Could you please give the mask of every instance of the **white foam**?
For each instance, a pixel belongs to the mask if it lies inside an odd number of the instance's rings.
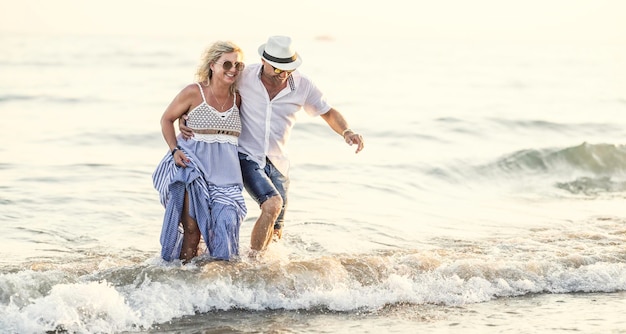
[[[2,327],[12,329],[18,332],[40,332],[57,329],[61,329],[77,333],[115,332],[143,325],[151,325],[143,322],[136,312],[126,304],[125,299],[117,290],[105,282],[87,282],[89,283],[59,284],[53,287],[48,295],[35,300],[30,304],[20,309],[15,304],[11,303],[2,311],[6,316]]]

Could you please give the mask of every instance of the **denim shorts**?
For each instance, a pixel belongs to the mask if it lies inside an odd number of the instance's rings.
[[[281,229],[284,222],[284,217],[287,206],[287,194],[290,181],[289,178],[280,173],[276,167],[267,158],[265,168],[261,168],[256,162],[247,159],[247,154],[239,153],[240,164],[241,168],[244,186],[251,197],[260,205],[271,197],[279,195],[283,198],[283,205],[280,213],[275,223],[274,229]]]

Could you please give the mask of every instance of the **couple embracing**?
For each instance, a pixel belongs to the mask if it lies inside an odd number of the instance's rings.
[[[293,48],[291,38],[286,36],[272,36],[258,48],[261,63],[244,66],[242,49],[230,41],[216,41],[204,53],[196,74],[196,82],[188,85],[178,93],[162,115],[161,122],[162,133],[169,149],[153,174],[153,182],[165,211],[161,237],[161,256],[166,262],[179,259],[186,263],[202,252],[207,252],[212,259],[229,260],[239,257],[239,233],[241,224],[246,214],[246,207],[242,193],[243,187],[260,206],[261,212],[252,230],[250,244],[253,255],[266,249],[274,236],[281,239],[289,186],[289,161],[285,151],[298,111],[303,110],[311,116],[321,116],[327,124],[349,144],[357,146],[356,154],[364,148],[363,137],[351,130],[342,114],[328,104],[322,93],[310,79],[298,71],[303,59]],[[179,119],[180,134],[176,135],[174,124]]]

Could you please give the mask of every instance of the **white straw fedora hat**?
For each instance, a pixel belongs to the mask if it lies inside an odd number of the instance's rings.
[[[286,36],[272,36],[268,38],[267,43],[261,45],[258,49],[259,54],[263,59],[276,68],[283,70],[294,70],[302,64],[302,60],[298,53],[292,49],[291,38]]]

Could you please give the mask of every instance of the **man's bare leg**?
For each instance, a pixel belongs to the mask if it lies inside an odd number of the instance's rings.
[[[265,201],[261,206],[261,213],[253,228],[251,236],[251,249],[254,251],[261,251],[266,249],[271,240],[274,233],[274,224],[282,208],[283,201],[280,195],[276,195]]]

